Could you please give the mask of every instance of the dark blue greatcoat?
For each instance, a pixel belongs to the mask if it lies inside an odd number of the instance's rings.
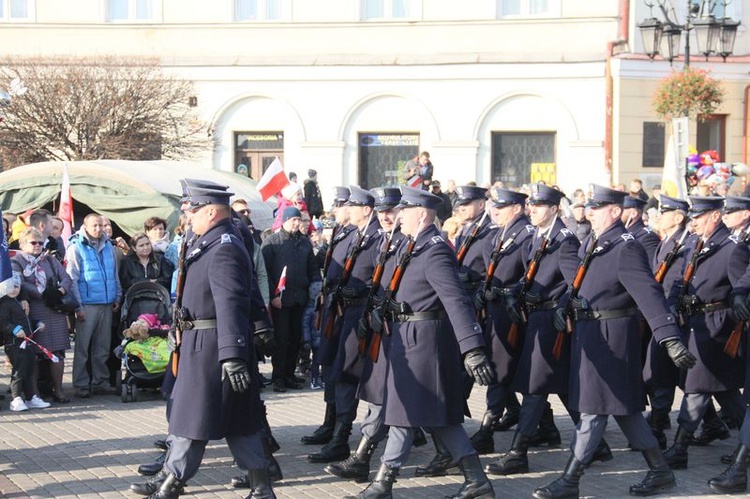
[[[580,412],[592,414],[628,415],[645,409],[645,391],[642,376],[640,314],[634,313],[630,316],[600,320],[577,320],[571,346],[570,407]],[[587,302],[590,309],[601,311],[620,310],[638,307],[658,342],[679,336],[679,329],[664,297],[662,287],[655,281],[645,250],[624,227],[621,221],[617,221],[601,235],[578,296]],[[589,242],[590,236],[583,241],[579,254],[582,259]]]
[[[373,363],[369,355],[365,354],[362,358],[362,371],[360,375],[357,395],[359,399],[374,404],[383,405],[384,399],[387,369],[388,341],[382,341],[381,347],[377,361]],[[390,242],[386,259],[392,259],[405,237],[401,233],[397,231]],[[382,296],[389,281],[382,280],[376,291],[376,299]],[[375,259],[377,259],[385,237],[389,237],[381,230],[377,243],[378,251],[375,255]],[[373,260],[373,267],[377,264],[377,260]]]
[[[642,218],[638,217],[627,229],[644,248],[647,254],[649,263],[653,261],[655,255],[661,241],[659,236],[655,233],[643,223]]]
[[[484,346],[481,329],[477,322],[472,302],[459,281],[456,258],[452,250],[439,235],[439,231],[433,224],[422,230],[418,236],[411,260],[406,267],[395,300],[407,303],[413,312],[444,311],[448,318],[409,322],[389,322],[390,329],[385,404],[385,425],[406,427],[427,427],[459,424],[463,422],[464,398],[461,380],[463,369],[461,355],[470,350]],[[402,243],[394,257],[388,260],[382,282],[389,282],[398,261],[407,244]]]
[[[647,385],[667,387],[676,387],[679,381],[679,370],[668,355],[664,347],[658,344],[652,335],[649,341],[643,371],[643,378]],[[666,273],[663,283],[664,294],[671,308],[676,311],[676,303],[680,285],[687,261],[688,245],[691,238],[695,238],[695,235],[687,235],[680,250]],[[652,261],[652,267],[655,273],[662,263],[682,236],[684,229],[680,228],[676,233],[661,242]]]
[[[492,286],[498,288],[510,288],[515,287],[525,273],[525,266],[529,250],[532,243],[535,230],[526,216],[521,216],[510,222],[507,228],[500,228],[495,232],[493,237],[487,239],[484,246],[484,253],[485,271],[489,263],[491,254],[498,242],[498,238],[502,238],[505,248],[492,278]],[[484,327],[484,336],[487,347],[487,354],[492,363],[496,381],[502,384],[510,384],[513,379],[522,340],[522,331],[520,331],[515,349],[508,342],[507,336],[511,326],[505,307],[505,297],[500,297],[487,303],[487,317]],[[511,243],[506,243],[512,239]]]
[[[366,231],[360,245],[361,250],[356,257],[352,271],[344,290],[344,296],[355,297],[359,304],[343,307],[343,316],[338,318],[329,352],[333,351],[335,345],[336,350],[328,371],[328,382],[334,382],[344,380],[357,383],[362,367],[359,357],[359,339],[355,332],[359,319],[363,314],[365,301],[370,289],[375,262],[379,251],[378,238],[380,226],[377,219],[373,218]],[[345,247],[347,256],[359,240],[359,230],[354,230],[350,236],[343,240],[340,246]]]
[[[236,236],[229,220],[225,219],[212,227],[191,246],[186,258],[185,286],[182,304],[189,319],[204,320],[216,319],[216,329],[185,330],[182,334],[177,379],[170,396],[171,411],[169,421],[169,434],[197,440],[213,440],[232,435],[249,435],[260,429],[262,413],[257,376],[253,377],[250,390],[238,395],[231,388],[228,381],[221,381],[221,362],[228,359],[244,359],[250,364],[256,361],[250,333],[249,307],[251,282],[251,262],[241,240]]]
[[[523,345],[519,358],[513,384],[514,390],[526,394],[568,393],[570,368],[570,351],[566,341],[559,360],[555,359],[552,353],[557,336],[557,332],[553,324],[554,309],[534,311],[528,315]],[[580,260],[578,253],[580,242],[575,234],[566,228],[562,220],[556,219],[549,236],[549,243],[541,259],[536,276],[527,294],[533,295],[536,302],[543,303],[559,300],[566,292],[568,283],[573,281]],[[542,243],[542,237],[534,237],[527,257],[529,263]]]
[[[465,288],[469,294],[473,294],[484,281],[486,273],[486,265],[484,259],[484,248],[488,240],[494,236],[496,228],[491,222],[489,215],[482,218],[482,216],[476,219],[476,223],[482,220],[479,230],[476,237],[472,241],[467,250],[465,256],[459,269],[459,276]],[[456,253],[460,250],[461,243],[456,245]],[[475,226],[470,225],[467,232],[471,232]]]
[[[322,314],[321,329],[325,329],[330,311],[330,305],[333,291],[335,290],[342,275],[349,245],[349,238],[356,237],[357,231],[353,225],[346,225],[339,229],[331,242],[331,259],[324,279],[325,287],[323,291],[325,298]],[[325,333],[321,331],[319,350],[319,359],[322,366],[331,367],[338,350],[338,334],[341,328],[342,322],[340,316],[334,323],[330,339],[326,338]]]
[[[741,354],[733,359],[722,351],[736,323],[728,306],[732,291],[747,293],[747,289],[741,281],[747,270],[749,254],[748,246],[740,243],[721,222],[704,245],[698,258],[697,265],[693,278],[687,287],[686,294],[696,296],[703,304],[725,302],[728,308],[692,315],[682,329],[683,339],[690,351],[698,359],[695,367],[682,374],[680,387],[687,393],[708,393],[743,388],[744,368]],[[686,258],[691,258],[698,239],[694,238],[691,242]]]

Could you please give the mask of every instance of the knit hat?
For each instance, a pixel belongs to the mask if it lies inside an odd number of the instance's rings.
[[[299,218],[301,217],[301,213],[299,209],[293,206],[289,206],[284,209],[282,217],[282,222],[285,222],[290,219],[295,217]]]
[[[14,271],[11,277],[1,282],[0,283],[0,298],[5,297],[11,291],[15,288],[21,286],[21,278],[19,273]]]

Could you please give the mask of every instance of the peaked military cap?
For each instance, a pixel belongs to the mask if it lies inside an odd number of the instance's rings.
[[[689,210],[689,205],[687,201],[680,199],[664,195],[660,195],[660,199],[659,206],[661,211],[669,211],[680,210],[686,212]]]
[[[229,206],[229,200],[233,193],[226,190],[210,188],[192,187],[189,190],[189,196],[187,200],[191,208],[195,208],[206,205],[212,204],[225,205]]]
[[[199,179],[187,179],[180,179],[180,182],[182,190],[182,195],[181,202],[184,203],[189,201],[191,189],[198,188],[218,190],[228,190],[228,186],[217,183],[209,180]]]
[[[334,189],[334,193],[333,206],[336,207],[340,206],[347,202],[351,194],[349,188],[341,186],[335,186]]]
[[[422,207],[433,210],[437,210],[443,202],[442,198],[420,189],[407,186],[401,186],[401,199],[398,207],[401,208]]]
[[[366,206],[373,207],[375,200],[373,195],[368,191],[358,186],[354,185],[350,185],[350,194],[349,198],[345,204],[349,206]]]
[[[491,189],[491,201],[495,206],[500,207],[516,204],[524,205],[528,197],[526,194],[508,189],[499,187],[495,187]]]
[[[724,204],[724,198],[717,196],[689,196],[690,206],[689,214],[693,217],[699,216],[708,212],[722,209]]]
[[[531,195],[528,200],[530,204],[546,204],[554,206],[559,205],[560,201],[564,197],[564,193],[561,191],[540,183],[531,184]]]
[[[486,199],[487,190],[484,187],[465,185],[463,186],[457,186],[454,191],[457,196],[454,205],[460,205],[468,203],[475,200]]]
[[[736,211],[746,210],[750,210],[750,198],[746,197],[732,196],[727,196],[725,202],[724,209],[726,213],[730,213]]]
[[[629,195],[624,199],[623,206],[625,208],[634,208],[639,210],[643,210],[647,202],[640,198]]]
[[[597,184],[591,184],[591,195],[586,204],[586,208],[596,208],[612,204],[621,205],[623,204],[625,197],[630,195],[626,192],[620,191],[602,186]]]
[[[401,191],[395,187],[377,187],[370,191],[374,198],[374,209],[377,211],[385,211],[394,208],[399,204],[401,197]]]

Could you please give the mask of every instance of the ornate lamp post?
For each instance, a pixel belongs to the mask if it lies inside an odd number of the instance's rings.
[[[706,0],[687,0],[687,16],[684,24],[676,23],[676,15],[673,8],[668,7],[667,0],[656,0],[656,3],[645,3],[651,10],[650,17],[638,24],[644,44],[644,51],[652,59],[661,52],[664,58],[672,62],[679,54],[680,38],[685,32],[685,65],[689,67],[690,63],[690,31],[695,31],[697,44],[697,51],[707,57],[712,54],[719,54],[725,61],[727,56],[732,54],[738,26],[741,22],[725,17],[718,19],[712,14],[717,5],[722,5],[724,13],[730,1]],[[664,19],[661,20],[653,16],[653,7],[658,6]],[[665,51],[661,46],[664,41]]]

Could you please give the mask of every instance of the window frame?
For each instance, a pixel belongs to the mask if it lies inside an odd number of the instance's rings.
[[[149,0],[152,4],[152,17],[143,19],[139,19],[137,16],[137,4],[138,0],[119,0],[122,1],[127,2],[128,11],[127,18],[123,19],[112,19],[111,12],[111,2],[117,0],[102,0],[104,5],[103,8],[105,22],[113,24],[118,24],[139,23],[144,24],[159,23],[163,22],[163,0]]]
[[[270,0],[277,3],[279,11],[279,17],[271,19],[267,18],[269,0],[255,0],[256,2],[256,18],[240,19],[238,18],[239,7],[242,2],[247,0],[233,0],[232,5],[232,21],[238,23],[247,23],[262,22],[266,23],[281,22],[288,22],[291,17],[291,9],[289,0]]]
[[[548,0],[548,7],[547,11],[538,13],[531,13],[531,2],[534,0],[519,0],[520,4],[520,12],[517,14],[503,14],[503,3],[507,0],[496,0],[496,19],[523,19],[528,18],[532,19],[541,18],[560,18],[562,15],[562,4],[561,0]]]
[[[407,10],[411,13],[402,17],[393,17],[394,3],[399,0],[379,0],[383,6],[383,17],[366,17],[366,10],[365,5],[368,0],[359,0],[359,20],[365,22],[375,22],[392,21],[392,22],[421,20],[422,16],[422,2],[417,0],[402,0],[407,6]]]
[[[11,4],[13,0],[0,0],[0,4],[3,10],[0,14],[0,23],[18,23],[35,22],[36,18],[36,0],[25,0],[26,6],[27,16],[22,18],[15,18],[11,17]]]

